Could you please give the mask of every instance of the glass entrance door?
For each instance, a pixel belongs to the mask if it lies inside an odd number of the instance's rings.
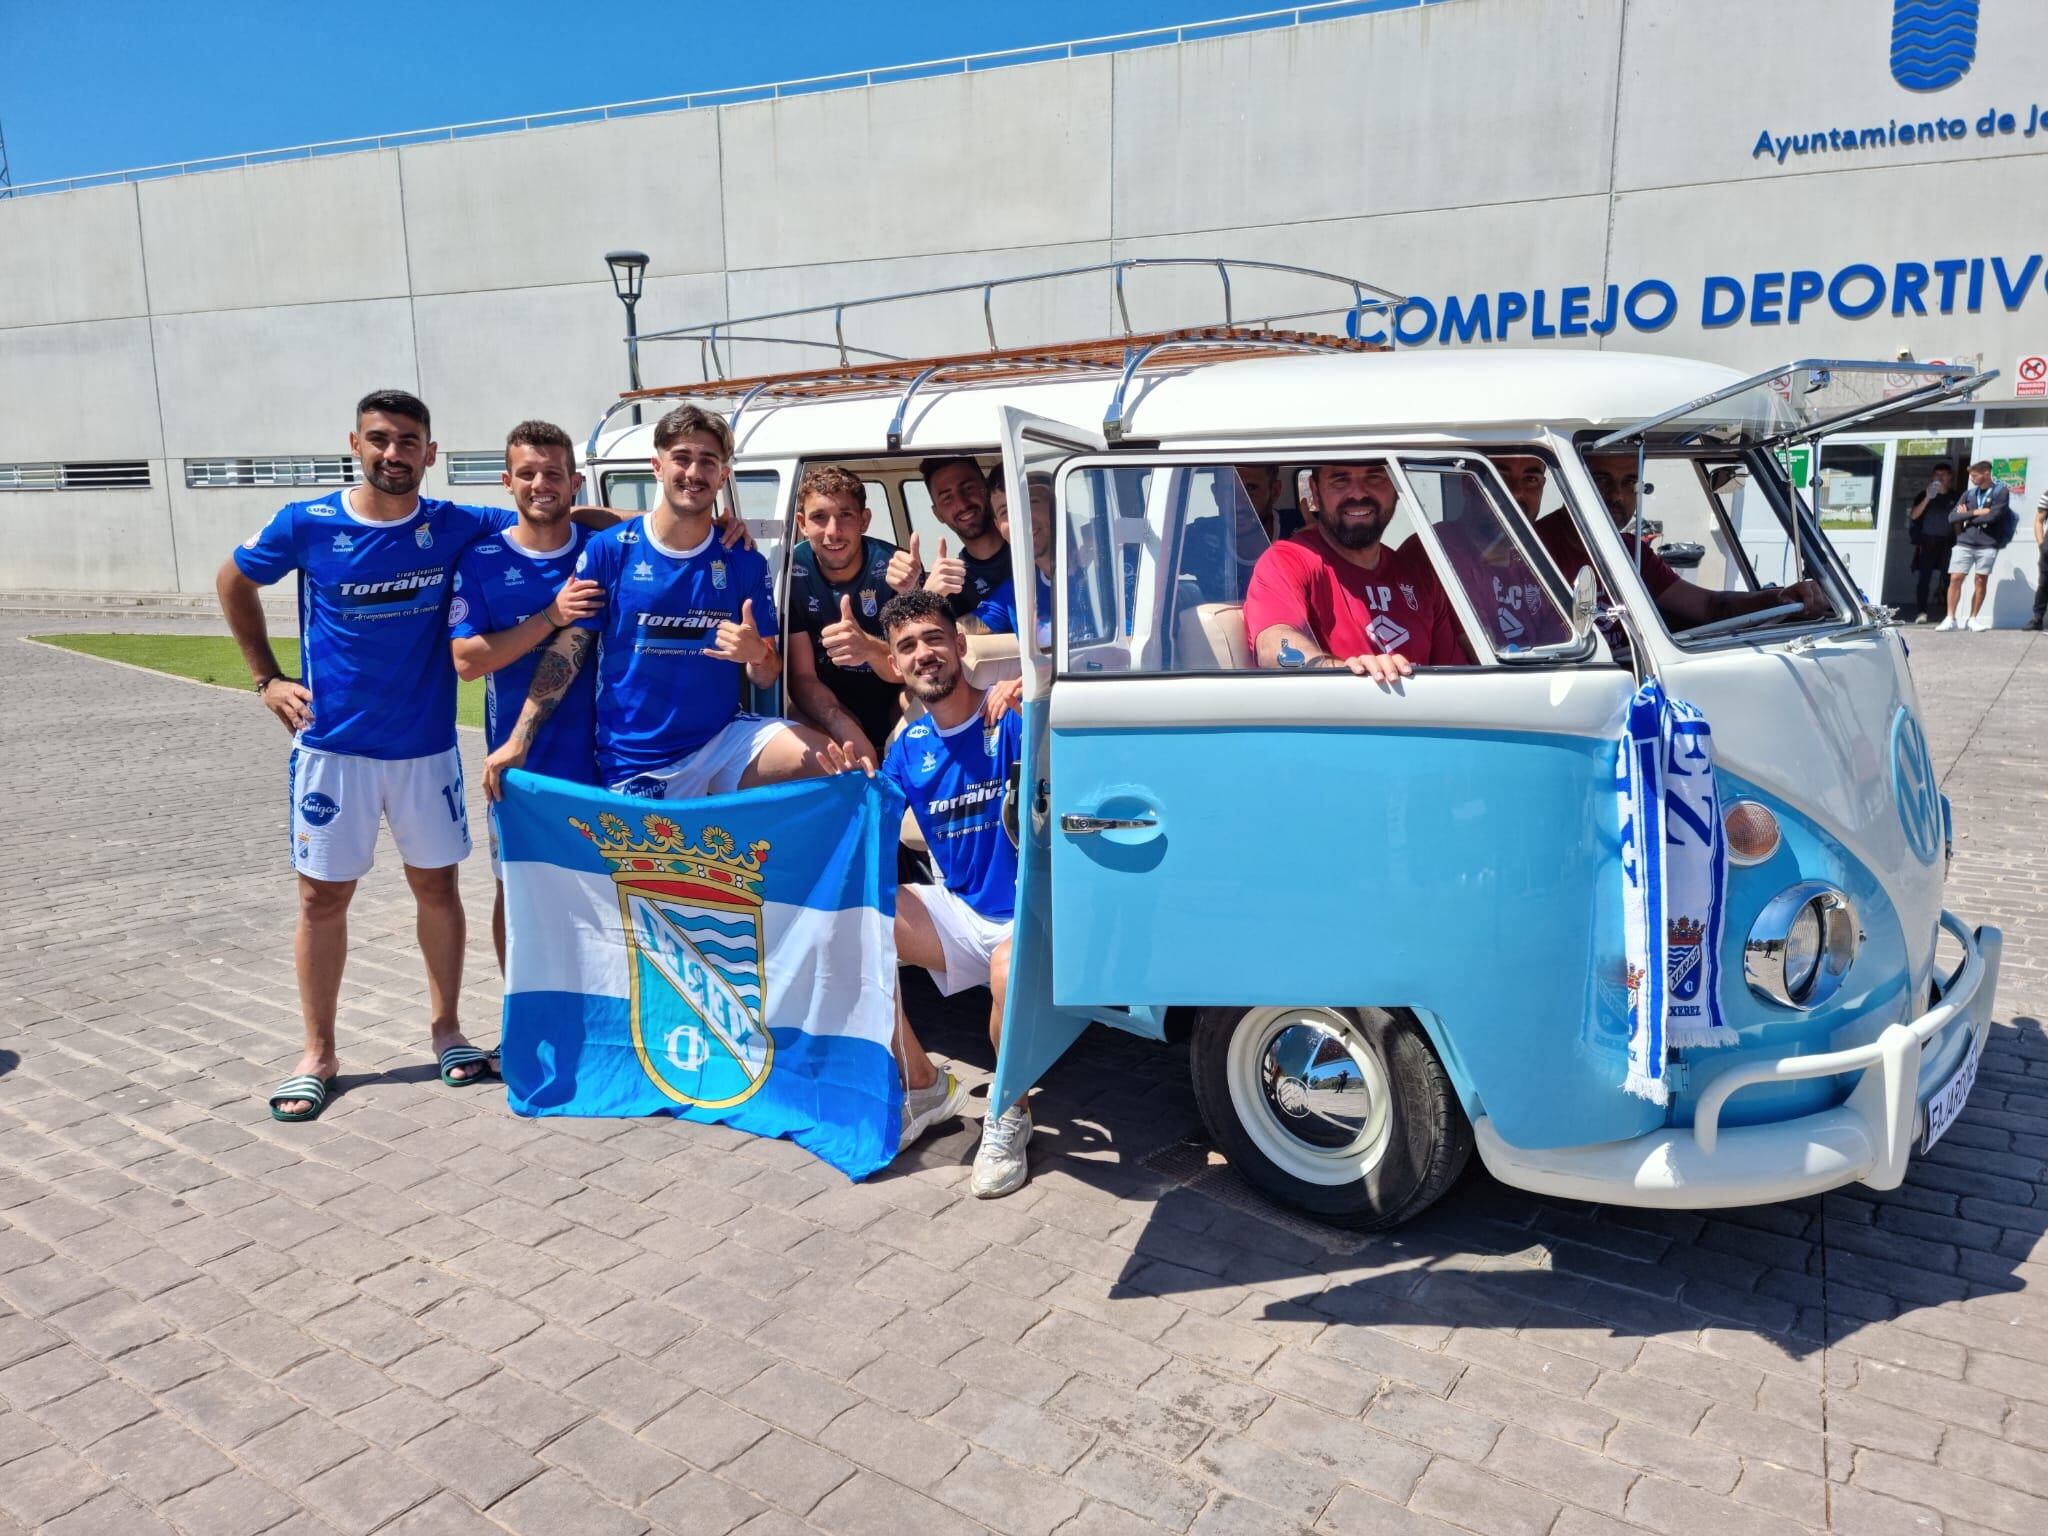
[[[1891,478],[1888,471],[1892,443],[1881,440],[1829,439],[1820,445],[1816,507],[1823,528],[1848,567],[1858,590],[1870,596],[1882,591],[1884,545],[1879,538],[1878,509],[1885,504],[1882,496]]]

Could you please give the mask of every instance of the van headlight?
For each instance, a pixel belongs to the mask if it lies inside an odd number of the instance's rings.
[[[1754,923],[1744,947],[1744,974],[1752,990],[1765,999],[1787,1007],[1809,1010],[1827,1002],[1839,989],[1860,945],[1861,934],[1853,907],[1843,892],[1821,882],[1805,882],[1787,889],[1767,904]]]

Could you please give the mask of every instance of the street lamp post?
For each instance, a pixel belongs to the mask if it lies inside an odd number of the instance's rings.
[[[637,349],[636,307],[642,292],[644,273],[650,258],[642,251],[616,250],[607,253],[605,259],[611,272],[615,293],[626,308],[630,387],[635,390],[642,388]],[[636,426],[642,421],[640,405],[636,402],[632,409],[632,421]]]

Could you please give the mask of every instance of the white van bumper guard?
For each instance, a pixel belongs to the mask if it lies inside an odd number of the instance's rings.
[[[1748,1064],[1720,1074],[1701,1095],[1692,1127],[1670,1127],[1623,1141],[1541,1150],[1518,1148],[1504,1141],[1484,1115],[1474,1125],[1476,1146],[1490,1173],[1510,1186],[1587,1201],[1668,1208],[1713,1208],[1781,1201],[1860,1182],[1882,1190],[1898,1187],[1925,1125],[1919,1083],[1922,1048],[1961,1017],[1971,1032],[1969,1062],[1980,1053],[1990,1025],[2002,946],[2001,930],[1987,926],[1972,930],[1946,910],[1940,924],[1960,941],[1965,957],[1931,1009],[1910,1022],[1892,1023],[1870,1044],[1839,1051]],[[1845,1102],[1831,1109],[1788,1121],[1722,1128],[1719,1119],[1730,1096],[1753,1084],[1854,1074],[1863,1074]]]

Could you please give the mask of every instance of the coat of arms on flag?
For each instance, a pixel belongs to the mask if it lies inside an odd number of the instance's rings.
[[[714,1109],[740,1103],[760,1089],[773,1065],[774,1043],[767,1029],[761,969],[761,867],[771,845],[763,839],[741,852],[730,834],[716,825],[704,829],[701,847],[686,840],[675,820],[655,812],[640,817],[645,835],[638,838],[618,815],[602,813],[596,829],[572,816],[568,823],[598,847],[618,885],[625,941],[630,953],[631,1021],[634,1044],[653,1085],[681,1103]]]
[[[857,1179],[884,1165],[894,1154],[900,1129],[901,1076],[893,1055],[895,855],[904,801],[892,785],[856,773],[663,804],[514,771],[496,813],[504,874],[508,944],[502,1061],[510,1108],[527,1115],[665,1115],[722,1122],[760,1135],[789,1137]]]

